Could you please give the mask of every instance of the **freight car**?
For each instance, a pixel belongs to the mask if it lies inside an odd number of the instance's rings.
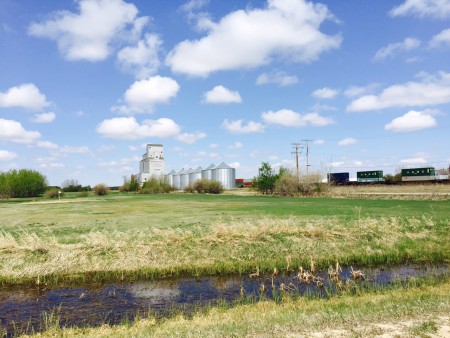
[[[436,175],[435,168],[431,167],[426,167],[428,168],[420,168],[402,169],[401,173],[402,175],[402,182],[424,181],[435,181],[436,179]]]
[[[343,172],[339,173],[329,173],[328,176],[328,182],[332,183],[333,184],[348,184],[349,182],[349,173],[347,172]]]
[[[384,182],[383,170],[373,170],[371,171],[361,171],[357,172],[357,182],[365,183],[372,182]]]

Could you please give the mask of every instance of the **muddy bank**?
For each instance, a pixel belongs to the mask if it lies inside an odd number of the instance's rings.
[[[62,326],[95,326],[105,324],[117,324],[150,315],[158,317],[168,316],[180,312],[188,316],[200,308],[212,306],[223,301],[231,303],[242,298],[253,299],[281,297],[286,293],[293,295],[306,296],[329,297],[339,291],[387,286],[395,281],[403,281],[414,278],[448,275],[449,269],[447,265],[438,266],[403,266],[391,268],[377,268],[371,269],[334,267],[330,270],[316,271],[312,275],[310,271],[275,271],[270,274],[263,275],[255,271],[252,275],[154,281],[143,281],[103,285],[95,284],[46,289],[42,287],[3,287],[0,291],[0,336],[40,331],[45,330],[48,324],[56,324]]]

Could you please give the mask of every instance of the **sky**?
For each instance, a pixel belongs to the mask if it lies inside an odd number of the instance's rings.
[[[354,178],[357,171],[378,170],[394,174],[401,168],[431,166],[437,169],[449,167],[450,161],[450,0],[329,0],[320,2],[299,0],[133,0],[80,0],[68,1],[0,0],[0,171],[25,168],[37,170],[45,175],[50,185],[60,185],[69,178],[83,185],[122,185],[123,178],[139,172],[139,163],[147,144],[164,144],[166,171],[202,167],[224,162],[236,168],[236,177],[253,178],[262,162],[295,170],[297,144],[300,173],[308,173],[347,172]]]

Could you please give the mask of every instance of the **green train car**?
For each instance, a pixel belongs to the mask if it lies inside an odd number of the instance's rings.
[[[357,182],[384,182],[383,173],[383,171],[379,170],[375,170],[371,171],[363,171],[357,172]]]
[[[428,168],[418,168],[402,169],[401,173],[402,175],[402,181],[406,182],[411,181],[432,181],[436,180],[436,177],[435,168],[431,167],[426,167]]]

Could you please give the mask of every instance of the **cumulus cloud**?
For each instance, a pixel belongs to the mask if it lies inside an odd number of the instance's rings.
[[[65,59],[73,61],[76,60],[85,60],[93,62],[106,59],[111,53],[115,44],[123,40],[139,35],[148,18],[143,17],[137,18],[138,11],[135,5],[126,2],[122,0],[77,0],[79,13],[75,13],[67,11],[59,11],[52,13],[49,19],[40,23],[33,23],[29,26],[28,33],[33,36],[38,37],[48,38],[57,42],[59,51]]]
[[[5,150],[0,150],[0,161],[10,161],[18,157],[16,153]]]
[[[89,147],[85,146],[64,146],[64,147],[60,149],[60,152],[64,154],[80,154],[89,153]]]
[[[332,118],[325,117],[321,116],[317,113],[309,113],[303,115],[288,109],[284,109],[274,112],[271,111],[262,113],[261,117],[265,123],[270,124],[276,124],[288,127],[298,127],[310,125],[315,126],[324,126],[336,123]]]
[[[439,33],[432,37],[429,44],[430,48],[446,47],[450,47],[450,27],[449,29],[445,29],[443,30]]]
[[[175,136],[179,134],[181,129],[173,120],[166,118],[162,118],[155,120],[144,120],[140,125],[134,117],[120,117],[105,120],[98,125],[97,130],[98,133],[108,138],[127,140],[133,140],[151,137],[167,138]]]
[[[228,121],[228,119],[225,119],[222,124],[222,128],[232,133],[238,134],[242,134],[255,133],[262,132],[265,130],[265,126],[262,124],[257,122],[251,121],[250,121],[245,125],[242,119],[237,120],[233,121]]]
[[[336,97],[339,93],[339,91],[337,90],[326,87],[323,88],[315,90],[312,94],[315,98],[322,99],[332,99]]]
[[[124,100],[126,104],[118,107],[113,107],[112,110],[120,113],[129,114],[151,112],[153,111],[155,105],[169,102],[171,98],[175,97],[179,91],[180,87],[176,81],[168,77],[155,76],[148,79],[136,81],[127,90],[124,95]]]
[[[242,101],[240,94],[236,91],[233,91],[221,85],[217,86],[216,86],[211,90],[209,91],[204,94],[204,102],[209,103],[215,104],[234,103],[241,103]]]
[[[327,20],[333,19],[333,16],[325,5],[308,2],[301,0],[269,0],[266,7],[259,9],[255,8],[231,12],[216,23],[209,20],[203,23],[203,28],[207,31],[207,35],[198,40],[186,40],[178,44],[168,55],[166,59],[166,64],[171,67],[172,71],[197,76],[207,76],[211,73],[219,71],[252,68],[270,63],[272,59],[279,58],[295,62],[310,62],[318,59],[322,53],[339,47],[342,39],[340,35],[330,36],[323,33],[319,30],[321,24]]]
[[[423,157],[415,157],[413,158],[409,158],[401,160],[400,161],[401,164],[410,165],[417,165],[426,164],[427,162],[427,160]]]
[[[372,83],[366,86],[350,86],[344,91],[344,95],[351,98],[369,94],[374,92],[380,85],[376,83]]]
[[[402,52],[410,51],[417,48],[421,45],[421,41],[414,38],[409,37],[404,39],[404,41],[396,43],[392,43],[378,50],[374,56],[374,60],[379,61],[383,60],[387,58],[392,57]]]
[[[392,120],[391,122],[385,125],[385,129],[395,132],[410,132],[423,129],[434,127],[436,124],[436,120],[432,115],[425,112],[417,111],[412,110],[401,116]]]
[[[242,165],[238,162],[233,162],[229,164],[229,166],[235,169],[239,169],[241,166]]]
[[[122,49],[117,53],[117,58],[120,68],[124,71],[132,74],[138,79],[144,79],[156,73],[160,65],[159,54],[162,44],[162,40],[155,34],[146,34],[145,39],[139,40],[135,46],[129,46]]]
[[[357,139],[349,137],[350,138],[346,138],[339,141],[338,144],[339,146],[343,146],[352,145],[358,143]]]
[[[389,13],[392,17],[401,16],[413,16],[421,18],[427,17],[439,19],[444,19],[450,17],[450,0],[407,0],[400,5],[393,8]]]
[[[313,140],[313,144],[318,145],[326,144],[324,143],[326,142],[322,139],[316,139],[318,140]]]
[[[239,149],[243,147],[243,144],[242,143],[237,141],[237,142],[234,143],[227,147],[230,149]]]
[[[36,131],[29,131],[25,130],[21,124],[17,121],[4,119],[0,119],[0,141],[10,141],[18,143],[29,144],[33,143],[41,137],[40,133]]]
[[[436,77],[428,74],[422,74],[422,82],[408,82],[404,84],[393,85],[385,89],[378,95],[369,95],[363,96],[351,102],[347,107],[347,111],[354,112],[359,112],[383,109],[394,107],[429,106],[443,104],[450,102],[450,73],[440,72]]]
[[[53,121],[56,117],[56,116],[53,112],[49,112],[47,113],[37,114],[33,117],[32,122],[39,123],[49,123]]]
[[[206,134],[202,132],[197,132],[195,133],[183,133],[177,136],[177,140],[181,141],[181,142],[189,144],[192,144],[206,137]]]
[[[36,111],[41,110],[50,104],[47,102],[46,98],[33,83],[27,83],[18,86],[12,87],[4,93],[0,92],[0,108],[11,108],[16,107],[23,108]]]
[[[256,84],[258,85],[271,84],[275,84],[281,87],[292,85],[296,84],[299,81],[297,76],[293,75],[289,75],[284,72],[278,71],[280,72],[264,73],[263,73],[257,77]]]
[[[47,149],[54,150],[58,149],[58,145],[52,142],[48,141],[38,141],[37,144],[38,147]]]

